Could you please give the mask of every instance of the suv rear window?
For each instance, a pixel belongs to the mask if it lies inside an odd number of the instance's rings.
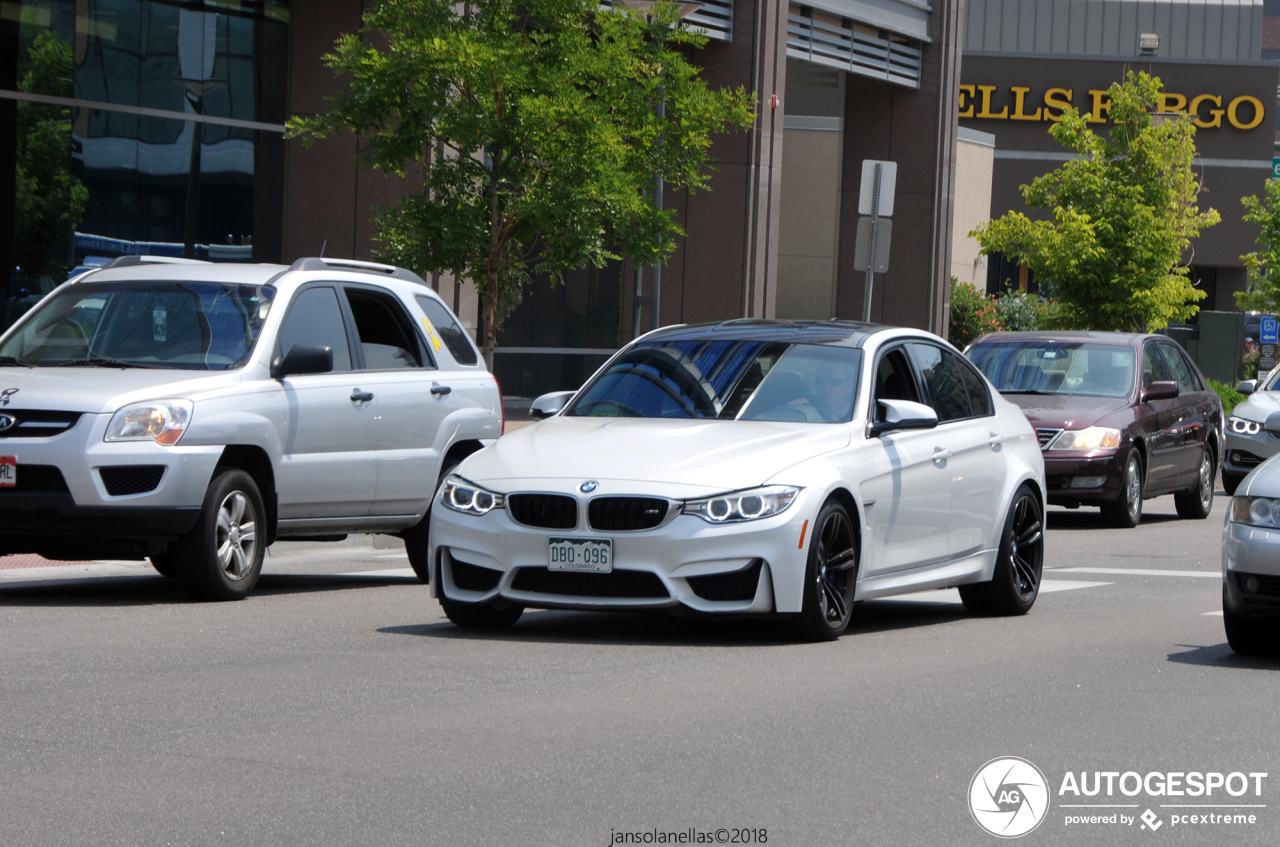
[[[44,299],[23,326],[0,347],[0,356],[39,366],[102,366],[204,370],[226,370],[242,366],[249,360],[275,296],[275,287],[202,282],[152,281],[144,282],[81,283],[63,287]]]
[[[475,349],[469,341],[464,330],[457,323],[453,317],[443,305],[431,297],[417,294],[416,300],[457,363],[461,365],[476,365],[478,361]]]

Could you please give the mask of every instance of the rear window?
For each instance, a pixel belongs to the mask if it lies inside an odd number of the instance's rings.
[[[416,299],[434,328],[456,362],[462,365],[476,365],[478,361],[477,353],[466,334],[443,304],[431,297],[417,294]]]

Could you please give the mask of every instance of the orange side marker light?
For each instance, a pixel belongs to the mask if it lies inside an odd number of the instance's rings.
[[[802,530],[799,542],[798,549],[803,549],[806,532],[809,521],[806,519],[802,527]]]

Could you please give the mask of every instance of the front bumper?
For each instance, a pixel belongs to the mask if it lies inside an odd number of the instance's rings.
[[[1280,451],[1280,439],[1270,435],[1264,430],[1252,435],[1232,432],[1229,428],[1225,436],[1226,447],[1222,468],[1223,472],[1242,478],[1264,461]]]
[[[1223,548],[1224,603],[1230,611],[1246,619],[1263,618],[1280,618],[1280,530],[1255,527],[1228,521],[1224,527]]]
[[[433,596],[474,603],[504,600],[527,607],[582,609],[686,609],[723,614],[791,613],[800,611],[809,532],[817,509],[803,490],[784,513],[771,518],[716,526],[692,515],[679,515],[655,529],[623,532],[596,531],[587,527],[585,498],[580,497],[579,528],[571,530],[535,528],[516,523],[505,509],[481,516],[460,514],[436,502],[431,511],[431,559],[435,577],[431,581]],[[611,538],[613,550],[613,573],[607,574],[549,571],[548,566],[549,537]],[[654,492],[626,492],[638,496],[654,496]],[[557,493],[577,496],[572,489]]]
[[[1082,503],[1094,504],[1115,501],[1121,495],[1121,480],[1128,455],[1127,449],[1121,457],[1121,450],[1098,450],[1094,451],[1063,451],[1057,456],[1054,451],[1044,451],[1048,501],[1054,505],[1076,505]],[[1102,485],[1084,487],[1073,485],[1073,481],[1102,477]]]

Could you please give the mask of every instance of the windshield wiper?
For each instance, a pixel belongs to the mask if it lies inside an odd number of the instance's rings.
[[[131,362],[104,357],[93,354],[81,360],[70,360],[58,363],[55,367],[108,367],[125,369],[130,368],[148,368],[153,369],[161,366],[156,365]]]
[[[26,360],[12,356],[0,356],[0,366],[22,366],[30,368],[35,368],[35,364]]]

